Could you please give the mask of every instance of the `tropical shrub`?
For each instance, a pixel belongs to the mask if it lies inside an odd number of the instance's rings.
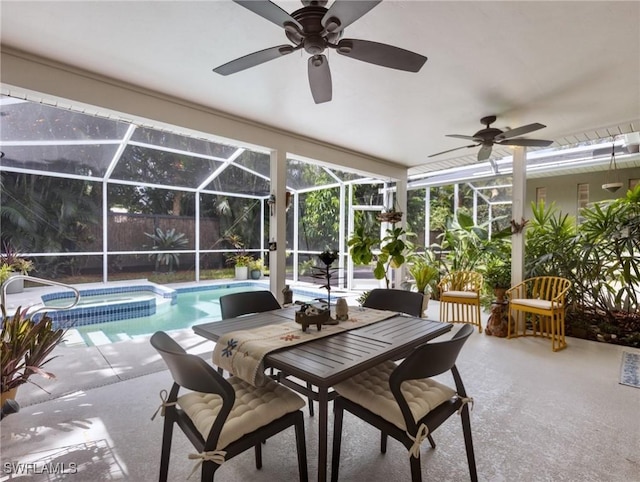
[[[572,281],[572,288],[568,296],[567,325],[569,334],[576,328],[587,328],[591,337],[632,346],[640,346],[640,187],[636,187],[621,198],[592,205],[581,210],[582,224],[576,227],[573,220],[560,212],[552,205],[548,208],[542,205],[533,206],[534,216],[526,234],[526,258],[527,276],[551,275],[564,277]]]
[[[172,268],[179,266],[180,253],[168,252],[174,250],[186,249],[188,245],[188,240],[183,233],[176,233],[176,229],[169,229],[165,231],[157,227],[154,233],[143,233],[154,241],[152,249],[160,252],[149,255],[149,259],[155,259],[155,272],[159,271],[160,266],[166,266],[166,271],[170,273],[175,269]]]

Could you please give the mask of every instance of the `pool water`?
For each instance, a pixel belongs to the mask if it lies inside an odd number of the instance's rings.
[[[189,328],[196,324],[220,320],[221,316],[219,298],[224,295],[239,292],[265,290],[265,286],[255,285],[244,285],[236,287],[215,288],[195,291],[178,291],[176,303],[172,305],[166,304],[166,308],[160,309],[153,315],[122,320],[71,327],[67,332],[65,344],[69,346],[95,346],[146,336],[160,330],[167,331]],[[297,300],[311,300],[311,297],[296,295]]]

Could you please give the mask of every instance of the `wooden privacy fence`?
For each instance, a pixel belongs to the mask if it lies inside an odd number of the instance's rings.
[[[195,249],[195,218],[191,216],[156,215],[121,213],[109,213],[107,230],[108,236],[108,251],[140,251],[152,249],[154,244],[152,239],[145,235],[145,233],[154,233],[157,227],[163,230],[175,229],[176,233],[184,233],[189,242],[184,249]],[[219,223],[217,219],[206,218],[200,220],[200,237],[202,249],[211,249],[221,237],[219,231]],[[85,247],[84,251],[102,251],[102,233],[101,226],[91,226],[91,236],[94,241]],[[219,249],[223,247],[219,244],[215,247]]]

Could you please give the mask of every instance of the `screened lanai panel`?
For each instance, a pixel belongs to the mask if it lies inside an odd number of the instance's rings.
[[[269,154],[258,152],[245,150],[234,162],[237,164],[252,170],[267,177],[270,177],[270,158]]]
[[[222,163],[218,161],[151,148],[147,148],[135,145],[129,145],[125,149],[111,177],[113,179],[131,181],[176,187],[196,188],[208,178]]]
[[[469,184],[491,203],[500,202],[508,202],[512,200],[512,176],[502,176],[494,179],[474,181]]]
[[[2,211],[2,238],[9,241],[16,250],[22,253],[59,253],[100,251],[102,247],[102,183],[92,181],[10,172],[1,172],[0,204]],[[36,268],[39,273],[55,274],[56,270],[63,269],[52,260],[38,257]]]
[[[247,171],[236,166],[229,165],[204,188],[205,191],[212,191],[261,196],[268,196],[270,189],[270,181]]]
[[[14,99],[3,95],[0,99],[0,117],[2,124],[0,131],[0,141],[66,141],[91,140],[114,140],[123,138],[128,128],[127,123],[36,103]]]
[[[336,184],[337,180],[330,175],[320,166],[311,164],[298,160],[288,159],[287,164],[287,179],[286,183],[289,188],[296,190],[300,190],[330,184]]]
[[[117,150],[118,144],[88,145],[50,145],[28,146],[14,146],[2,144],[2,151],[5,155],[0,162],[5,166],[25,169],[72,174],[94,177],[103,177]]]
[[[328,188],[330,189],[315,190],[300,195],[298,226],[299,248],[304,251],[322,251],[326,249],[337,249],[339,245],[338,240],[340,215],[340,201],[339,188]]]
[[[330,169],[331,172],[342,181],[344,182],[355,181],[361,179],[363,179],[363,176],[354,173],[346,172],[334,169]]]
[[[227,160],[238,148],[234,146],[226,145],[173,133],[142,127],[137,127],[131,138],[131,141],[154,145],[164,148],[185,151],[191,153],[214,157]]]

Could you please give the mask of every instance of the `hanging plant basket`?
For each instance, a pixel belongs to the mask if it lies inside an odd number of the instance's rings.
[[[377,214],[377,220],[382,222],[395,223],[402,221],[403,212],[397,211],[389,211],[387,212],[381,212]]]

